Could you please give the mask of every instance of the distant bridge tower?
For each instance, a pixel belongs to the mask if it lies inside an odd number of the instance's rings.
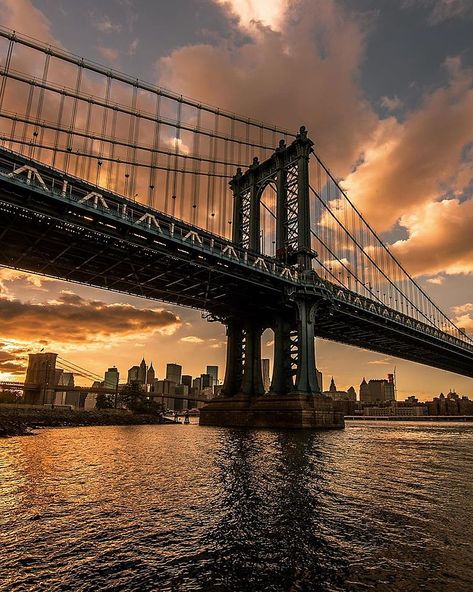
[[[25,389],[25,403],[38,405],[45,404],[50,404],[54,403],[55,397],[55,391],[52,387],[56,386],[56,365],[57,353],[38,353],[36,354],[29,354],[29,361],[26,376],[25,383],[37,385],[36,389]]]
[[[233,222],[233,242],[242,249],[252,253],[261,254],[261,228],[260,205],[263,192],[269,184],[276,190],[276,256],[291,266],[301,280],[298,287],[287,293],[285,305],[277,312],[263,318],[259,312],[247,307],[224,319],[227,329],[227,365],[221,400],[216,400],[201,411],[200,424],[265,425],[265,417],[272,416],[268,423],[275,425],[274,416],[280,417],[280,424],[297,427],[314,426],[336,427],[343,424],[343,420],[334,414],[330,402],[323,397],[318,383],[315,358],[315,338],[314,325],[316,321],[317,299],[308,291],[304,290],[304,284],[313,283],[318,277],[312,267],[312,260],[316,255],[311,248],[309,185],[309,159],[313,144],[305,130],[303,126],[296,138],[288,147],[282,139],[272,156],[261,164],[256,157],[246,173],[238,169],[230,183],[234,197]],[[274,362],[270,394],[264,398],[261,362],[261,335],[266,328],[274,329]]]

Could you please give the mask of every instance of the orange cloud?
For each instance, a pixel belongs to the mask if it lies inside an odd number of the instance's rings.
[[[185,343],[198,344],[205,342],[203,341],[205,340],[199,337],[195,336],[190,335],[192,336],[186,336],[181,338],[180,341]]]
[[[110,47],[102,46],[98,46],[97,49],[100,54],[102,58],[109,62],[115,62],[118,60],[119,54],[118,50],[115,49]]]
[[[274,30],[279,30],[281,26],[285,13],[291,3],[289,0],[215,0],[216,3],[225,7],[230,13],[238,18],[240,26],[247,29],[252,29],[257,22]]]
[[[228,40],[221,40],[220,46],[198,45],[179,48],[158,62],[161,84],[176,91],[222,108],[294,130],[305,124],[324,157],[339,173],[348,171],[359,155],[359,147],[371,133],[377,122],[377,118],[364,98],[357,81],[364,50],[365,33],[364,24],[348,16],[339,4],[332,0],[305,0],[290,4],[290,18],[283,18],[289,2],[267,2],[272,7],[267,13],[262,10],[263,3],[235,1],[226,4],[246,22],[263,17],[263,23],[270,24],[277,30],[254,23],[249,42],[234,47]]]
[[[460,59],[447,60],[446,67],[450,77],[448,85],[426,96],[421,107],[407,116],[403,123],[393,117],[380,121],[372,137],[366,144],[363,162],[342,183],[368,220],[379,231],[390,229],[402,216],[413,212],[419,207],[434,201],[447,193],[458,195],[467,188],[473,178],[472,161],[464,162],[464,149],[473,138],[473,71],[463,68]]]
[[[462,274],[473,273],[473,248],[471,238],[473,234],[473,197],[463,202],[458,199],[452,199],[430,203],[420,208],[415,212],[402,217],[400,223],[407,231],[408,235],[407,239],[397,241],[390,247],[394,254],[406,265],[410,272],[416,275],[430,274],[434,275],[444,272],[448,274]],[[432,283],[441,283],[440,280]]]
[[[453,313],[456,315],[454,319],[455,324],[459,327],[469,332],[473,331],[473,303],[464,303],[466,304],[456,306],[452,308]]]
[[[181,325],[180,319],[172,312],[160,309],[138,308],[130,304],[108,304],[99,300],[89,300],[70,292],[62,292],[58,299],[39,304],[0,297],[0,314],[3,320],[0,332],[3,339],[13,339],[21,341],[34,341],[41,340],[49,342],[70,343],[108,343],[139,336],[151,336],[156,333],[172,333]]]

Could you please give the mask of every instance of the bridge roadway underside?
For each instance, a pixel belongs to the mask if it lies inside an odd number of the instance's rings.
[[[287,292],[297,285],[288,279],[250,269],[235,261],[201,251],[190,242],[183,247],[164,237],[158,243],[144,228],[139,236],[133,234],[125,223],[110,227],[100,221],[100,213],[89,209],[87,216],[78,204],[47,198],[26,184],[21,186],[10,184],[8,178],[0,176],[0,265],[106,289],[206,311],[223,320],[227,318],[255,319],[264,327],[270,327],[277,316],[283,315],[296,319],[296,306]],[[317,336],[398,357],[473,377],[473,352],[466,350],[380,316],[331,299],[319,288],[307,286],[306,291],[313,291],[313,299],[321,302],[314,329]]]
[[[88,211],[86,220],[83,211],[71,204],[46,199],[32,190],[8,186],[8,182],[0,177],[0,265],[106,289],[206,311],[218,317],[225,317],[231,314],[247,314],[250,309],[271,313],[284,307],[284,280],[262,274],[215,255],[204,254],[190,243],[186,245],[178,244],[163,237],[156,243],[154,234],[148,237],[145,229],[140,230],[140,237],[133,233],[127,225],[115,224],[115,229],[99,222],[100,214]]]

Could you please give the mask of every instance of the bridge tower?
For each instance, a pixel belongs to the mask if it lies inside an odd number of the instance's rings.
[[[260,163],[256,157],[245,173],[239,168],[230,183],[234,198],[232,240],[241,249],[255,255],[261,255],[261,227],[260,204],[263,193],[268,185],[272,185],[276,194],[276,257],[290,266],[299,278],[298,286],[286,294],[284,307],[269,316],[261,317],[260,311],[253,311],[248,303],[224,320],[227,327],[227,358],[225,379],[220,398],[214,400],[201,410],[200,423],[204,425],[227,425],[277,427],[343,427],[343,418],[334,411],[332,401],[322,395],[316,372],[314,326],[317,321],[318,301],[305,286],[313,284],[317,277],[312,265],[312,259],[316,256],[311,247],[310,205],[309,196],[309,159],[313,143],[308,137],[306,129],[302,126],[296,138],[288,147],[282,139],[271,157]],[[264,394],[261,366],[261,334],[267,327],[274,330],[274,362],[270,393]]]

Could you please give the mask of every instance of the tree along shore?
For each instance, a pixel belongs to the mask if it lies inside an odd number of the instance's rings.
[[[66,427],[113,425],[137,425],[171,423],[168,419],[164,418],[159,414],[133,413],[123,410],[106,409],[85,411],[79,410],[31,407],[19,405],[10,407],[0,407],[0,437],[14,436],[31,434],[33,429],[51,427]]]

